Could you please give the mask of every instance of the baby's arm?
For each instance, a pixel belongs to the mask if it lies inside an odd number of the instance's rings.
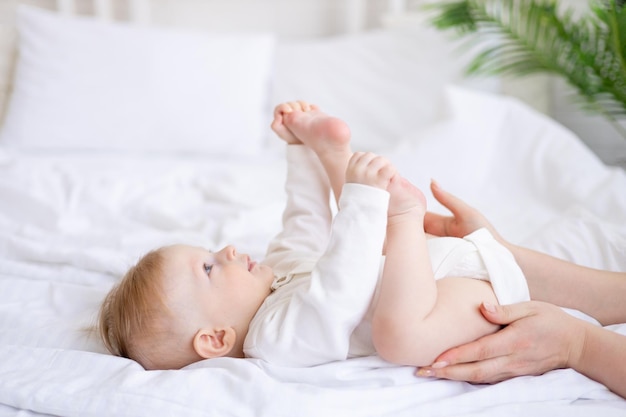
[[[385,189],[394,171],[384,159],[371,154],[358,154],[353,157],[361,162],[349,174],[339,204],[341,209],[335,217],[327,247],[315,265],[308,279],[297,279],[280,293],[275,293],[274,303],[266,304],[264,311],[246,339],[246,353],[251,356],[264,358],[271,362],[287,366],[310,366],[346,358],[349,351],[351,334],[361,321],[369,306],[375,290],[380,266],[380,256],[385,234],[389,194]]]
[[[274,237],[270,243],[263,263],[272,267],[276,275],[282,275],[294,269],[304,260],[312,259],[324,252],[328,239],[332,216],[329,204],[330,192],[330,184],[323,167],[313,151],[304,145],[284,124],[285,115],[296,110],[307,111],[317,109],[304,101],[279,104],[274,111],[274,118],[271,126],[274,131],[286,144],[287,174],[285,186],[287,201],[283,214],[281,231]]]
[[[306,147],[301,145],[288,145],[287,150],[287,179],[285,185],[287,200],[282,219],[282,230],[271,240],[263,263],[272,267],[277,276],[293,268],[304,259],[319,256],[325,249],[330,231],[332,215],[329,203],[330,193],[330,185],[323,168],[314,153]]]
[[[309,262],[318,258],[324,250],[328,241],[331,214],[329,204],[329,185],[338,200],[345,180],[346,165],[352,153],[349,146],[350,136],[349,130],[345,122],[321,112],[318,107],[305,101],[300,100],[281,103],[275,107],[271,127],[278,137],[288,144],[287,149],[288,172],[286,188],[288,199],[283,218],[283,230],[270,244],[265,263],[273,267],[279,276],[287,271],[292,272],[298,262],[308,258]],[[325,170],[328,177],[323,176]]]
[[[348,162],[352,155],[350,144],[351,133],[349,128],[343,120],[329,115],[323,112],[316,106],[303,101],[293,101],[280,104],[275,109],[272,128],[278,136],[290,144],[303,144],[315,152],[327,173],[337,202],[338,202],[345,182],[345,176]]]
[[[387,159],[370,152],[355,152],[349,160],[345,176],[345,183],[354,183],[366,185],[385,190],[390,184],[391,179],[396,175],[396,169]]]

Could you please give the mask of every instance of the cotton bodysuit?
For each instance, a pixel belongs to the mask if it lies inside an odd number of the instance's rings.
[[[259,358],[281,366],[311,366],[354,357],[375,354],[370,331],[371,305],[376,292],[384,261],[382,251],[385,238],[389,195],[387,191],[365,185],[349,183],[344,185],[339,203],[339,212],[333,217],[329,203],[330,183],[316,155],[304,145],[287,145],[286,207],[283,216],[283,230],[270,242],[264,263],[272,267],[275,275],[271,293],[258,310],[250,325],[244,344],[245,357]],[[465,277],[490,281],[500,305],[529,300],[529,295],[525,278],[510,252],[497,242],[486,229],[481,229],[463,238],[439,237],[428,240],[429,253],[436,280],[448,276]]]

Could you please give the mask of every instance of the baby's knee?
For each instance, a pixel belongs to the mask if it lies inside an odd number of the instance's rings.
[[[389,362],[405,365],[408,359],[405,355],[407,350],[406,331],[403,325],[393,321],[382,319],[374,319],[372,323],[372,340],[377,354],[383,359]]]
[[[372,321],[372,339],[374,347],[378,355],[383,359],[389,362],[401,365],[420,366],[426,366],[431,365],[438,355],[428,343],[428,338],[423,338],[419,336],[420,333],[419,324],[412,323],[410,324],[394,323],[387,320],[376,319]]]

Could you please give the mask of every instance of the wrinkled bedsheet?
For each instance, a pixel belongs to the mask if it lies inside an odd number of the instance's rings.
[[[225,358],[200,362],[180,371],[144,371],[136,362],[107,355],[92,331],[100,301],[126,268],[148,249],[180,241],[217,249],[229,242],[260,260],[270,237],[278,231],[284,202],[283,183],[285,166],[279,146],[255,155],[228,159],[203,156],[112,154],[16,154],[0,148],[0,415],[63,415],[86,416],[112,415],[305,416],[336,415],[365,416],[479,416],[526,415],[541,416],[626,415],[626,401],[574,370],[556,370],[537,377],[522,377],[489,386],[414,377],[411,367],[392,366],[373,356],[304,369],[280,368],[255,360]],[[426,191],[431,178],[484,212],[507,239],[589,266],[626,271],[626,175],[622,169],[604,166],[572,133],[514,100],[453,88],[448,89],[446,117],[405,135],[387,153],[402,173]],[[444,210],[429,196],[430,210]],[[625,324],[610,328],[626,335]]]

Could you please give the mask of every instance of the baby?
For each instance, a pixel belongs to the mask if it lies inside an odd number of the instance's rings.
[[[178,369],[201,360],[226,356],[259,358],[283,366],[310,366],[353,357],[377,354],[394,363],[418,366],[430,365],[441,352],[498,330],[496,326],[484,320],[477,307],[484,301],[505,304],[529,299],[525,278],[510,253],[483,228],[462,239],[427,237],[423,227],[427,201],[417,188],[398,174],[389,160],[371,153],[351,152],[350,131],[345,123],[320,111],[316,106],[300,101],[280,104],[275,110],[272,128],[287,144],[287,198],[282,231],[270,242],[265,259],[259,264],[229,245],[217,252],[185,245],[168,246],[154,250],[143,257],[108,294],[100,310],[100,333],[109,352],[136,360],[146,369]],[[340,209],[333,219],[328,198],[332,190]]]

